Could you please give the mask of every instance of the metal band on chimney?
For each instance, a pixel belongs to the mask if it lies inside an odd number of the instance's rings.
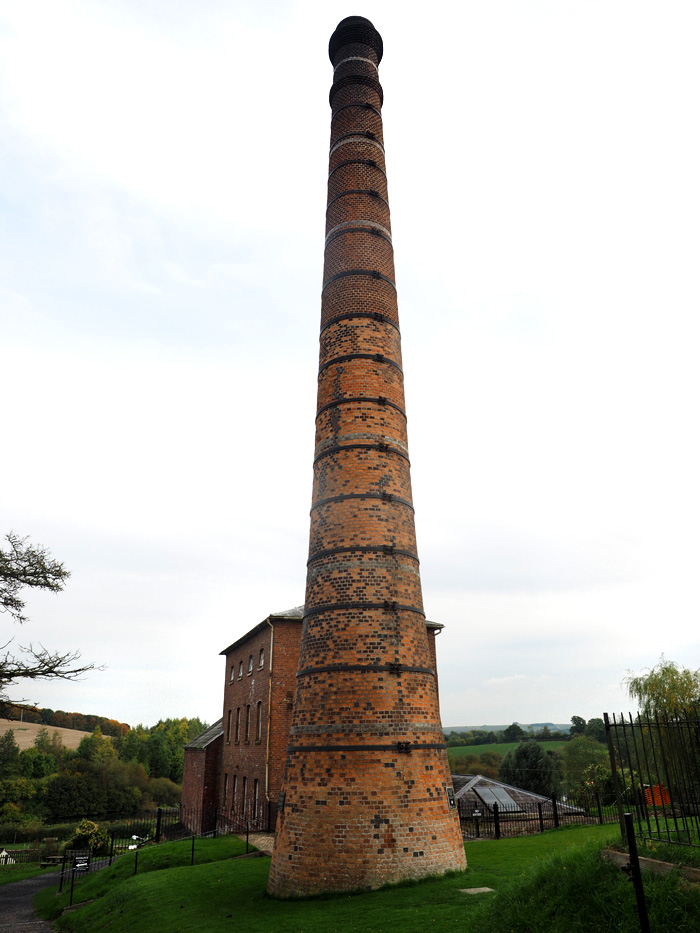
[[[434,749],[447,749],[446,743],[424,743],[398,742],[391,744],[317,745],[288,745],[287,752],[335,751],[342,752],[371,751],[388,751],[408,753],[415,751]]]
[[[375,450],[384,453],[389,453],[397,455],[410,463],[408,455],[399,449],[384,442],[376,443],[361,443],[341,445],[334,446],[326,449],[317,455],[312,463],[315,464],[324,457],[341,452],[357,449]]]
[[[333,548],[324,549],[315,553],[308,558],[307,565],[317,561],[343,553],[351,553],[355,552],[364,553],[371,553],[387,557],[390,556],[404,556],[420,564],[417,554],[406,549],[400,549],[390,545],[381,546],[369,546],[351,545],[349,546],[340,546]]]
[[[406,414],[403,408],[383,397],[355,396],[336,400],[325,405],[318,409],[316,418],[322,413],[332,408],[351,403],[374,403],[383,407],[390,407],[396,410],[406,419]]]
[[[329,504],[358,499],[364,500],[369,499],[379,500],[385,502],[398,504],[408,508],[412,511],[415,511],[411,502],[390,493],[371,493],[349,493],[330,497],[318,500],[311,506],[311,512],[319,508]]]
[[[388,208],[388,201],[374,189],[349,189],[340,193],[327,202],[327,209],[334,203],[342,198],[351,195],[366,195],[383,202]]]
[[[393,360],[380,354],[353,353],[355,354],[347,354],[335,357],[327,361],[319,368],[318,375],[320,375],[328,368],[333,365],[356,360],[369,360],[377,363],[390,365],[400,372],[402,372],[401,366]]]
[[[364,610],[392,612],[407,612],[417,614],[425,618],[425,612],[420,608],[404,604],[400,604],[393,600],[386,600],[382,602],[352,601],[322,605],[304,611],[303,620],[308,617],[326,612],[332,612],[357,609]]]
[[[330,277],[323,285],[322,292],[329,285],[335,281],[347,276],[366,276],[384,281],[390,285],[396,291],[396,284],[388,277],[376,270],[358,269],[352,269],[339,272]]]

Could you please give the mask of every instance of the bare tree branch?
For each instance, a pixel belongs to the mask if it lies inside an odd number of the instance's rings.
[[[19,595],[23,587],[35,588],[57,592],[62,590],[70,574],[61,563],[51,558],[48,550],[42,546],[34,546],[27,544],[28,538],[21,538],[12,531],[5,537],[11,547],[7,549],[0,549],[0,611],[9,613],[14,620],[22,624],[28,620],[23,613],[25,602]]]
[[[24,623],[28,619],[23,613],[25,603],[19,594],[24,587],[60,592],[70,574],[61,563],[51,558],[49,551],[42,546],[30,546],[27,540],[11,532],[5,537],[9,544],[9,549],[0,549],[0,610],[9,614],[14,621]],[[10,702],[5,689],[21,680],[58,679],[73,681],[89,671],[102,669],[91,663],[79,663],[81,657],[79,651],[51,652],[42,645],[18,646],[19,657],[9,651],[13,638],[0,647],[0,715]]]

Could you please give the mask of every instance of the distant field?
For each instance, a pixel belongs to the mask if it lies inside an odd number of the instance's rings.
[[[470,746],[456,746],[447,748],[448,757],[451,762],[456,757],[462,757],[466,755],[471,754],[478,756],[486,752],[495,752],[502,755],[518,746],[519,742],[512,742],[508,743],[482,744]],[[541,743],[545,748],[554,750],[566,744],[566,741],[550,741],[552,742]]]
[[[43,728],[47,728],[50,736],[57,731],[61,737],[64,747],[72,750],[77,748],[83,738],[92,733],[33,723],[13,721],[0,718],[0,735],[4,734],[9,728],[15,732],[15,739],[21,750],[33,747],[34,741],[38,733]]]

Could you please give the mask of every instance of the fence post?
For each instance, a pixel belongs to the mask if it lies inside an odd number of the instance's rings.
[[[63,885],[65,872],[67,861],[67,856],[65,852],[64,852],[60,876],[58,894],[62,893],[63,889]]]
[[[137,874],[138,862],[138,854],[139,850],[137,849],[136,848],[135,854],[134,875]]]
[[[613,742],[612,729],[608,714],[604,713],[604,719],[610,764],[611,768],[611,775],[615,797],[622,839],[625,840],[626,826],[624,816],[620,785]]]
[[[636,898],[641,933],[650,933],[650,928],[637,849],[633,817],[628,811],[624,816],[630,859],[628,865],[624,868],[633,884]]]
[[[157,816],[155,838],[156,842],[160,842],[161,826],[162,816],[162,812],[161,808],[157,808]]]
[[[501,839],[500,828],[499,807],[497,803],[493,803],[494,823],[494,834],[496,839]]]
[[[559,817],[556,796],[555,794],[552,794],[551,800],[553,813],[554,827],[559,829]]]
[[[537,804],[538,811],[538,815],[540,828],[540,832],[544,832],[545,829],[544,824],[542,804],[539,800]]]
[[[600,796],[598,791],[596,788],[595,792],[595,796],[597,807],[599,820],[599,824],[603,825],[604,820],[603,819],[602,807],[601,805]]]
[[[249,822],[246,818],[246,854],[248,854],[249,850]]]
[[[191,867],[194,863],[195,847],[195,841],[196,837],[194,833],[192,837],[191,858]]]
[[[114,846],[114,834],[113,831],[110,835],[110,844],[109,861],[110,866],[113,860]]]

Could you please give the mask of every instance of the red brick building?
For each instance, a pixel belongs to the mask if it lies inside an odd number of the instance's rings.
[[[218,808],[221,755],[223,734],[222,729],[222,719],[219,720],[190,742],[185,749],[185,754],[182,793],[183,822],[191,829],[199,833],[212,832],[216,827]]]
[[[296,675],[299,659],[303,606],[272,614],[222,651],[225,661],[222,719],[186,745],[182,797],[183,819],[191,828],[201,832],[247,822],[261,828],[273,825],[281,784],[293,706]]]
[[[300,650],[303,606],[272,614],[220,653],[226,658],[223,691],[223,716],[186,746],[182,795],[183,822],[199,833],[247,822],[262,829],[274,829],[292,717]],[[432,669],[436,670],[435,637],[444,626],[427,621]]]

